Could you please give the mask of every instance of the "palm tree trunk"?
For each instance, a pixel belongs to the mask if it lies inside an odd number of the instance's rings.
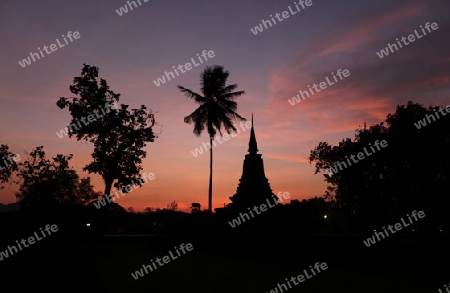
[[[213,142],[213,138],[214,137],[210,136],[210,170],[209,187],[209,211],[211,214],[212,210],[212,177],[213,155],[212,151],[213,152],[212,146]]]

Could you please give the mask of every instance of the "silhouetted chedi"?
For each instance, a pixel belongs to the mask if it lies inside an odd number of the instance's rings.
[[[236,193],[229,199],[233,202],[227,207],[240,210],[244,209],[265,203],[267,199],[273,200],[272,195],[275,197],[273,193],[268,180],[265,175],[264,166],[262,156],[262,154],[258,154],[257,142],[256,139],[253,122],[253,113],[252,116],[252,126],[250,136],[248,152],[245,156],[243,167],[242,175],[239,182]]]

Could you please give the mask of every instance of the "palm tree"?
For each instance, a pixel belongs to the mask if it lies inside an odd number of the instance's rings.
[[[214,65],[213,67],[207,66],[201,74],[200,82],[202,95],[196,93],[191,90],[178,85],[179,90],[200,105],[194,112],[184,118],[184,122],[190,124],[194,124],[193,132],[198,137],[207,128],[210,140],[210,166],[209,189],[209,212],[212,212],[212,169],[213,155],[212,150],[213,140],[217,132],[222,136],[222,127],[229,135],[232,131],[237,132],[237,128],[233,125],[232,120],[237,119],[243,121],[247,120],[235,112],[237,109],[237,104],[234,99],[246,93],[243,91],[232,92],[237,88],[237,84],[225,85],[230,72],[224,70],[222,66]]]

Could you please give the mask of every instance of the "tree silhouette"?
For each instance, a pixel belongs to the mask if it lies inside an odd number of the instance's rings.
[[[450,202],[446,194],[450,186],[450,155],[447,150],[450,146],[450,116],[442,115],[433,121],[430,115],[435,116],[440,107],[431,107],[427,109],[419,104],[415,104],[410,101],[407,105],[398,105],[395,114],[388,114],[385,122],[362,128],[357,130],[353,141],[348,138],[341,141],[338,146],[332,146],[325,142],[321,142],[310,154],[309,161],[315,163],[316,173],[327,170],[338,161],[344,161],[346,156],[359,153],[377,140],[386,140],[389,146],[336,173],[324,174],[325,180],[330,185],[325,196],[336,200],[336,204],[344,210],[345,214],[363,225],[377,225],[398,220],[414,210],[424,210],[429,224],[434,226],[444,223],[449,224],[449,218],[446,208]],[[427,126],[417,127],[419,120],[424,121],[428,120]]]
[[[98,198],[102,194],[94,191],[89,178],[80,178],[73,169],[69,167],[69,161],[73,158],[72,154],[66,156],[59,154],[50,160],[46,158],[43,146],[39,146],[27,155],[27,160],[19,164],[17,175],[18,179],[15,183],[20,184],[19,192],[15,194],[19,201],[26,205],[33,205],[72,204],[86,204]]]
[[[177,211],[178,209],[178,204],[175,200],[171,202],[172,203],[167,204],[167,210],[172,211]]]
[[[189,89],[179,86],[180,91],[200,105],[194,112],[184,118],[184,122],[190,124],[194,124],[193,132],[198,138],[206,128],[208,132],[210,140],[210,172],[209,183],[208,206],[209,212],[212,212],[212,175],[213,155],[212,148],[214,138],[218,131],[222,137],[222,127],[229,135],[232,131],[236,132],[237,128],[233,125],[232,120],[237,119],[243,121],[247,120],[236,113],[237,108],[237,104],[234,99],[246,93],[243,91],[232,92],[237,88],[237,84],[226,85],[229,74],[222,66],[214,65],[213,67],[207,66],[201,74],[200,82],[202,95],[196,93]]]
[[[10,152],[9,150],[9,146],[5,144],[1,144],[3,145],[0,145],[0,190],[4,188],[3,184],[9,182],[12,174],[16,171],[18,170],[18,166],[16,162],[16,160],[20,158],[20,156],[17,157],[17,155]]]
[[[62,109],[68,106],[72,119],[70,125],[69,137],[76,136],[77,140],[85,140],[94,144],[94,150],[92,154],[93,161],[85,166],[82,170],[101,175],[105,184],[104,195],[109,195],[115,179],[114,187],[120,189],[133,183],[142,186],[142,179],[140,174],[142,159],[146,157],[146,151],[142,150],[148,142],[153,142],[156,137],[152,128],[155,124],[154,113],[143,104],[139,109],[128,109],[129,105],[122,104],[118,108],[116,104],[119,100],[120,95],[110,90],[105,79],[98,80],[98,67],[84,64],[80,77],[74,77],[74,84],[70,86],[70,91],[79,97],[68,98],[62,97],[58,100],[57,106]],[[99,113],[103,107],[107,110]],[[89,123],[84,123],[87,116]],[[81,127],[72,127],[77,124]],[[79,122],[81,120],[84,125]]]
[[[148,213],[149,214],[154,212],[155,210],[155,208],[151,207],[146,207],[143,212],[146,213]]]

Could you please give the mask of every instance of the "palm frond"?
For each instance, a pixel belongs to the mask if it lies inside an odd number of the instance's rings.
[[[181,92],[185,94],[188,98],[194,98],[197,103],[201,103],[205,101],[205,98],[199,94],[192,91],[193,90],[187,89],[179,85],[177,87],[179,88]]]
[[[238,92],[225,93],[227,94],[220,95],[220,99],[228,99],[230,100],[236,98],[234,97],[238,97],[246,93],[244,92],[246,91],[236,91]]]

